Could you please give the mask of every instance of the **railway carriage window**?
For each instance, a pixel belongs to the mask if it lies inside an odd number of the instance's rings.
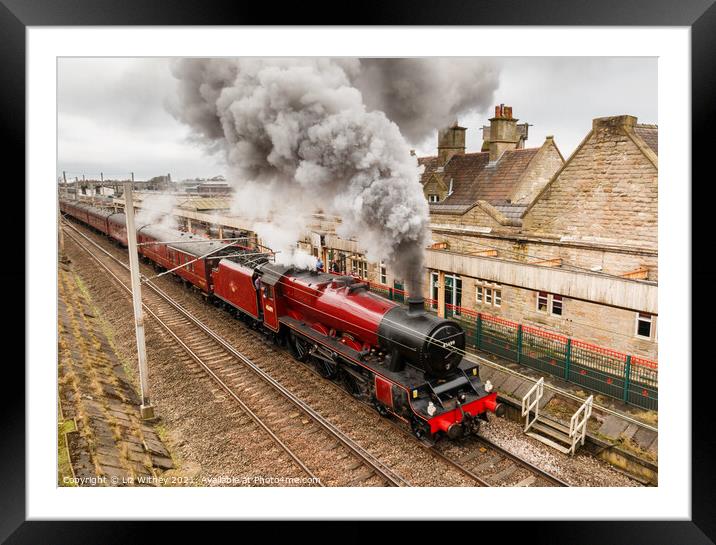
[[[540,292],[538,293],[537,304],[537,310],[546,312],[548,307],[548,294],[545,292]]]
[[[653,316],[649,314],[643,313],[637,313],[636,330],[636,336],[644,338],[651,339]]]

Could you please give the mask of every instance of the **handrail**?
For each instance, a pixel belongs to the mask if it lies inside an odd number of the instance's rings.
[[[592,411],[593,396],[591,394],[577,411],[573,414],[570,420],[570,427],[569,436],[571,440],[570,454],[574,454],[576,450],[576,446],[579,441],[583,447],[585,442],[587,427],[587,422],[591,415]],[[580,415],[584,416],[580,419]]]
[[[539,404],[544,392],[544,376],[538,380],[522,399],[522,416],[526,418],[524,432],[526,433],[537,420],[539,415]],[[534,408],[534,419],[530,420],[530,413]],[[534,401],[530,401],[532,394],[535,394]]]

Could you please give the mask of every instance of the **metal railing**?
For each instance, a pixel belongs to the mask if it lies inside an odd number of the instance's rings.
[[[522,409],[521,413],[524,418],[525,416],[525,425],[524,432],[526,433],[537,420],[539,416],[539,404],[543,396],[544,390],[544,379],[542,376],[525,395],[522,399]],[[530,419],[532,411],[534,411],[534,418]],[[534,399],[531,398],[534,394]]]
[[[658,410],[658,362],[640,356],[630,355],[559,334],[462,307],[446,304],[450,318],[460,324],[466,332],[468,346],[550,374],[568,382],[578,384],[588,389],[645,409]],[[396,288],[369,282],[370,290],[392,300],[402,302],[406,297],[406,293]],[[437,309],[437,301],[426,298],[425,309],[434,313]]]
[[[587,432],[587,424],[592,412],[593,396],[590,396],[575,413],[570,420],[570,428],[569,435],[571,442],[570,454],[575,454],[577,443],[584,445]]]

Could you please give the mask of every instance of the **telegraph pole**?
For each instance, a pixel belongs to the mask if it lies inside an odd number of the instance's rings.
[[[136,232],[134,217],[134,209],[132,195],[132,182],[124,182],[124,189],[125,211],[131,279],[132,297],[134,310],[138,355],[141,401],[140,412],[143,419],[154,419],[154,407],[151,403],[148,380],[148,373],[142,303],[141,298],[141,280],[139,272]]]
[[[57,197],[57,223],[59,242],[59,252],[61,261],[65,261],[64,241],[64,237],[61,222],[60,198],[60,192],[58,186]]]

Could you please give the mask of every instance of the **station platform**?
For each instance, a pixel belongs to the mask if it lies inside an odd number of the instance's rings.
[[[58,486],[122,486],[155,485],[159,474],[174,467],[171,456],[161,439],[156,425],[142,420],[139,411],[140,399],[106,332],[106,326],[96,314],[87,291],[69,263],[60,261],[58,268],[58,392],[59,396],[58,419]]]
[[[641,409],[610,397],[589,391],[578,385],[518,364],[486,352],[470,349],[468,357],[480,363],[480,376],[484,381],[490,380],[501,399],[511,407],[509,414],[512,419],[520,419],[521,400],[540,378],[544,378],[544,395],[540,402],[540,414],[563,425],[569,426],[570,418],[590,395],[594,395],[592,414],[587,427],[587,447],[590,452],[648,483],[655,484],[658,477],[658,412]]]

